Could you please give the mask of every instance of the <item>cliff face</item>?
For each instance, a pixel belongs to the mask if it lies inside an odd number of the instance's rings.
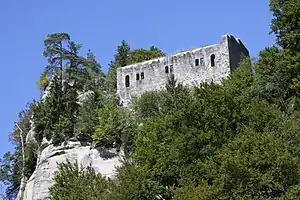
[[[115,171],[115,167],[120,165],[120,154],[114,149],[102,149],[104,148],[93,149],[89,143],[84,143],[76,141],[70,141],[65,144],[58,146],[50,145],[44,149],[39,156],[37,165],[35,171],[26,183],[22,195],[22,190],[20,190],[18,196],[16,200],[21,200],[23,195],[23,200],[44,200],[48,199],[49,195],[49,188],[53,183],[54,173],[57,169],[58,163],[64,162],[67,159],[74,162],[77,161],[79,165],[88,166],[92,166],[96,172],[100,173],[105,176],[110,177],[114,175]]]

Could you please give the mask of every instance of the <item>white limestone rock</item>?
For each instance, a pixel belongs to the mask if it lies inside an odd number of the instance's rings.
[[[35,133],[34,129],[35,129],[34,123],[32,119],[33,119],[33,116],[31,116],[30,123],[30,129],[26,136],[26,144],[30,143],[30,142],[35,140]]]
[[[77,103],[81,105],[82,105],[94,95],[94,92],[90,90],[89,91],[83,92],[81,92],[77,91],[78,96],[77,98],[78,102]]]
[[[102,148],[96,149],[92,149],[89,143],[75,142],[68,142],[67,144],[63,144],[60,146],[56,146],[50,145],[43,150],[40,155],[38,159],[38,163],[34,172],[30,178],[27,182],[23,195],[23,200],[44,200],[48,199],[49,195],[49,188],[53,183],[54,173],[57,169],[57,163],[65,162],[67,159],[73,162],[77,161],[79,165],[88,166],[92,166],[96,172],[100,173],[105,176],[111,178],[114,176],[116,167],[121,165],[120,160],[121,155],[114,149],[106,149]],[[18,196],[16,200],[20,200],[21,190]]]

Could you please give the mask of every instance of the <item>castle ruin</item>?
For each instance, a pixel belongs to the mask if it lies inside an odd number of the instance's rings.
[[[178,82],[184,85],[198,85],[204,82],[212,82],[219,83],[224,79],[229,76],[229,74],[237,68],[242,57],[242,55],[249,57],[249,52],[240,39],[238,39],[231,35],[223,35],[220,43],[189,50],[163,57],[150,60],[144,62],[138,63],[123,67],[117,69],[117,92],[121,104],[126,105],[130,104],[132,97],[148,91],[159,90],[164,89],[170,74],[174,74],[174,75]]]

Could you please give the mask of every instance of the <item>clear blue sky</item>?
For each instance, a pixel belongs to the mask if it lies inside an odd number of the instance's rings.
[[[39,92],[36,86],[36,82],[46,63],[46,59],[42,56],[43,48],[43,40],[47,34],[55,32],[68,32],[74,41],[83,44],[82,53],[86,53],[87,49],[92,49],[106,72],[109,62],[113,56],[116,46],[124,39],[128,41],[132,48],[147,47],[154,45],[169,53],[206,44],[220,42],[222,34],[230,33],[237,37],[241,38],[250,51],[251,55],[257,55],[259,51],[265,47],[274,44],[274,37],[269,35],[269,26],[272,16],[268,9],[268,0],[206,0],[126,0],[47,0],[0,0],[0,63],[1,67],[0,80],[0,155],[11,149],[12,145],[8,141],[8,133],[11,132],[18,113],[31,99],[39,97]]]

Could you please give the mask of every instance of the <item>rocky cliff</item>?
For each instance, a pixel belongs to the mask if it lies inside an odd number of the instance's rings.
[[[50,145],[44,149],[41,153],[38,158],[38,162],[35,170],[31,177],[25,183],[25,189],[21,190],[20,191],[16,200],[21,200],[23,195],[23,200],[45,200],[49,198],[49,188],[53,183],[54,173],[57,169],[57,164],[63,162],[67,159],[71,161],[77,161],[80,165],[87,166],[91,166],[98,172],[105,176],[110,177],[114,175],[115,171],[115,167],[120,165],[120,154],[114,149],[106,149],[100,148],[96,149],[92,148],[90,144],[76,141],[70,141],[66,143],[59,146]]]
[[[44,200],[49,199],[49,189],[53,183],[53,179],[59,163],[64,162],[67,160],[75,162],[84,167],[89,166],[93,167],[95,171],[107,177],[113,177],[117,166],[121,165],[120,161],[122,154],[120,153],[114,148],[109,149],[105,148],[93,148],[91,144],[87,142],[80,142],[75,139],[64,143],[56,147],[44,138],[41,146],[48,146],[39,153],[35,170],[28,180],[22,180],[20,190],[16,199],[17,200]],[[35,141],[35,126],[33,121],[31,119],[31,129],[26,136],[26,143],[30,143],[31,141]],[[87,93],[83,94],[80,94],[78,98],[80,104],[85,101],[91,93]],[[49,94],[45,92],[41,99],[45,99]]]
[[[55,172],[58,168],[58,164],[67,161],[76,162],[81,166],[85,167],[89,166],[93,167],[96,172],[100,173],[104,176],[111,178],[114,176],[116,167],[121,165],[120,160],[123,155],[114,148],[109,149],[105,148],[93,148],[91,144],[87,142],[80,142],[76,139],[71,140],[58,146],[54,146],[51,141],[49,141],[44,138],[40,147],[44,147],[38,156],[35,170],[28,180],[22,179],[20,189],[16,200],[44,200],[49,199],[49,189],[53,184],[53,180]],[[77,101],[78,105],[82,105],[94,94],[91,90],[86,92],[78,92]],[[30,131],[26,135],[25,143],[35,142],[35,124],[34,126],[33,115],[30,121],[31,127]],[[50,83],[41,96],[41,102],[51,95],[50,94],[52,83]],[[68,84],[72,87],[72,83],[65,83]]]

